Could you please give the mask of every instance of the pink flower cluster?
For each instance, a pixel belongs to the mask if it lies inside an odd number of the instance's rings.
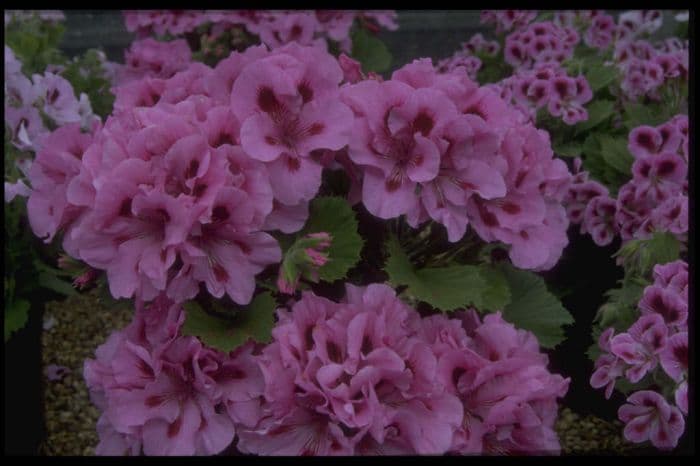
[[[495,56],[501,47],[497,41],[488,41],[483,38],[482,34],[476,33],[468,42],[462,43],[462,49],[454,53],[452,56],[440,61],[437,66],[438,71],[443,72],[452,72],[458,67],[463,67],[471,80],[476,81],[478,72],[482,64],[480,58],[476,55]]]
[[[164,42],[149,38],[145,39],[135,40],[125,52],[125,64],[116,66],[114,84],[119,85],[146,77],[166,79],[171,77],[178,72],[186,70],[191,62],[191,51],[187,42],[183,39]]]
[[[489,87],[498,92],[505,101],[510,102],[534,123],[539,109],[546,107],[550,115],[560,118],[569,126],[588,119],[588,113],[584,106],[594,96],[585,76],[570,77],[564,69],[557,65],[549,64],[541,64],[530,70],[526,69],[521,69],[511,76]]]
[[[330,39],[339,43],[342,50],[349,52],[351,47],[350,30],[356,19],[365,27],[376,32],[381,27],[391,30],[397,30],[396,13],[392,10],[370,10],[366,11],[354,10],[239,10],[235,11],[199,10],[186,10],[182,11],[170,10],[138,10],[123,12],[128,31],[137,32],[141,38],[150,34],[179,36],[193,31],[199,26],[206,23],[214,23],[217,27],[217,32],[227,27],[240,26],[259,37],[262,43],[271,48],[276,48],[291,42],[296,42],[301,45],[316,45],[326,48],[326,40]]]
[[[618,378],[623,377],[636,384],[647,374],[659,371],[659,366],[668,377],[667,384],[673,388],[675,405],[668,403],[661,394],[650,390],[638,391],[628,398],[628,404],[621,407],[618,413],[620,419],[627,424],[623,433],[629,441],[639,443],[649,440],[657,448],[674,448],[684,430],[683,414],[688,414],[688,267],[686,262],[680,260],[654,267],[654,283],[644,289],[643,295],[638,305],[641,314],[637,321],[626,331],[616,335],[612,327],[600,335],[599,344],[604,353],[597,359],[590,383],[595,388],[605,388],[605,396],[609,399]]]
[[[57,73],[47,71],[42,75],[34,74],[31,80],[22,73],[22,64],[15,56],[11,48],[5,45],[4,54],[5,74],[5,89],[4,110],[5,126],[9,133],[11,143],[21,151],[38,152],[51,143],[49,137],[49,130],[46,126],[45,119],[55,126],[76,124],[78,130],[81,126],[86,129],[99,121],[99,117],[93,114],[88,97],[83,93],[77,98],[70,83]],[[25,184],[25,180],[21,178],[13,182],[4,182],[5,202],[10,202],[17,196],[28,197],[32,190]],[[33,161],[32,157],[24,157],[14,160],[23,176],[28,178]]]
[[[179,335],[185,316],[182,308],[161,296],[148,307],[138,306],[132,323],[121,331],[116,331],[96,351],[96,360],[85,360],[84,375],[93,403],[103,412],[96,425],[100,440],[96,448],[97,455],[211,455],[219,453],[232,443],[238,426],[254,423],[262,375],[256,365],[253,354],[256,346],[250,341],[228,354],[204,346],[196,337]]]
[[[72,85],[57,73],[46,71],[43,75],[34,74],[31,80],[21,72],[22,64],[15,56],[11,48],[5,45],[4,55],[5,71],[5,93],[4,110],[5,124],[10,130],[11,143],[22,151],[37,151],[41,146],[41,141],[49,132],[44,123],[42,115],[58,126],[71,123],[81,123],[84,128],[89,128],[98,118],[93,114],[89,100],[86,94],[75,95]]]
[[[627,99],[636,100],[642,97],[648,97],[653,100],[660,100],[660,88],[667,83],[676,83],[687,86],[689,59],[689,53],[688,42],[683,43],[676,39],[672,39],[661,43],[656,47],[646,40],[620,41],[616,44],[613,57],[614,61],[623,74],[621,86],[622,93]]]
[[[655,231],[669,231],[683,241],[687,241],[688,223],[688,119],[687,115],[678,115],[657,127],[641,126],[630,131],[628,147],[635,159],[632,169],[632,178],[619,189],[617,200],[610,197],[607,188],[595,181],[588,179],[588,173],[580,170],[580,161],[577,162],[577,172],[565,200],[569,219],[574,223],[581,223],[581,233],[590,233],[595,243],[602,246],[611,243],[616,235],[620,235],[623,241],[649,238]]]
[[[484,241],[500,241],[511,246],[510,257],[517,267],[540,270],[552,268],[567,243],[566,230],[569,222],[561,203],[571,176],[563,161],[553,158],[548,134],[523,121],[522,115],[510,107],[491,90],[480,88],[461,71],[439,74],[428,59],[421,59],[396,70],[389,81],[368,80],[343,86],[340,97],[352,108],[355,115],[353,135],[348,148],[349,158],[358,166],[362,176],[360,197],[370,213],[386,220],[405,214],[409,224],[414,227],[429,219],[445,225],[451,242],[461,240],[469,223]]]
[[[148,301],[164,291],[177,302],[196,296],[201,282],[215,298],[227,293],[236,303],[249,303],[255,287],[255,275],[282,258],[277,241],[263,230],[279,229],[289,234],[302,228],[308,215],[308,203],[320,189],[322,166],[317,160],[317,152],[342,149],[349,141],[353,118],[351,110],[338,99],[338,87],[344,75],[335,58],[318,48],[290,44],[269,53],[264,46],[254,47],[223,60],[213,69],[197,62],[166,80],[148,77],[117,87],[114,113],[89,143],[76,148],[77,141],[87,138],[74,127],[63,128],[52,135],[56,142],[41,156],[47,166],[61,162],[59,173],[30,177],[38,198],[30,202],[29,215],[35,234],[49,241],[58,230],[64,230],[64,248],[70,255],[106,272],[113,297],[137,296]],[[55,193],[40,199],[38,193]]]
[[[273,342],[264,349],[258,359],[264,382],[258,422],[252,427],[239,427],[238,449],[245,453],[265,455],[341,455],[412,454],[557,453],[559,445],[553,426],[557,411],[556,399],[566,393],[569,381],[546,371],[547,357],[541,353],[535,336],[504,322],[498,314],[487,316],[482,322],[474,311],[461,313],[461,320],[438,315],[424,319],[398,299],[390,286],[376,284],[363,288],[347,284],[345,301],[336,303],[307,292],[291,311],[278,310],[279,321],[273,331]]]
[[[533,23],[508,35],[504,47],[504,60],[515,69],[526,68],[532,68],[537,65],[547,63],[560,63],[572,57],[576,46],[580,41],[579,33],[572,27],[561,27],[550,21]]]
[[[497,33],[507,32],[513,30],[517,30],[522,28],[533,21],[537,16],[537,10],[482,10],[481,15],[481,24],[495,24]]]

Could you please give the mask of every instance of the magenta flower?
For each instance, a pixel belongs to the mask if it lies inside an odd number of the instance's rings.
[[[661,316],[657,314],[649,314],[641,317],[631,326],[627,332],[616,335],[610,340],[610,351],[629,365],[624,375],[634,384],[643,378],[646,373],[653,370],[657,365],[659,358],[659,353],[663,351],[667,341],[668,330]]]
[[[662,449],[670,449],[675,447],[685,428],[685,424],[682,414],[677,407],[669,405],[663,397],[655,392],[646,390],[633,393],[627,400],[628,404],[623,405],[618,411],[618,417],[625,423],[624,434],[626,439],[635,443],[639,443],[649,440],[656,447]]]
[[[239,448],[245,452],[263,454],[375,454],[382,451],[398,454],[436,454],[447,451],[451,443],[452,433],[461,420],[461,409],[456,397],[444,393],[434,382],[436,360],[429,346],[408,332],[407,321],[414,313],[396,298],[393,290],[383,285],[371,285],[365,289],[347,285],[347,301],[339,304],[306,292],[290,313],[278,310],[279,322],[273,332],[274,341],[263,352],[259,363],[265,379],[263,415],[257,428],[241,430]]]
[[[614,389],[617,378],[621,377],[626,367],[625,362],[615,355],[610,353],[611,349],[611,341],[614,335],[614,328],[608,328],[599,336],[598,344],[601,350],[605,352],[595,362],[594,371],[590,379],[590,383],[593,388],[600,388],[605,387],[605,398],[609,399]]]
[[[101,440],[96,451],[100,454],[122,454],[171,455],[216,454],[226,448],[234,438],[236,422],[249,423],[251,410],[260,394],[260,373],[252,359],[252,342],[227,355],[204,347],[196,338],[179,336],[179,330],[184,320],[182,308],[173,304],[162,295],[149,307],[137,309],[135,319],[125,330],[113,333],[105,344],[96,351],[97,360],[86,360],[84,373],[93,401],[104,412],[97,425]]]
[[[46,242],[50,242],[59,229],[68,228],[80,213],[80,208],[70,204],[67,199],[67,190],[69,184],[75,176],[79,174],[83,155],[93,139],[91,134],[81,132],[79,123],[74,123],[62,126],[48,136],[42,145],[43,149],[39,150],[29,171],[28,178],[32,186],[32,190],[28,202],[28,215],[32,232]]]
[[[636,160],[632,168],[634,182],[636,186],[636,196],[647,199],[652,203],[657,203],[666,199],[672,195],[678,193],[680,185],[687,176],[687,164],[679,157],[675,154],[665,152],[655,156]]]
[[[97,134],[94,144],[88,148],[67,188],[68,203],[84,213],[65,239],[64,246],[70,254],[107,273],[110,289],[115,296],[128,297],[136,295],[148,301],[166,289],[169,297],[180,301],[196,296],[203,281],[210,293],[220,298],[225,292],[238,303],[249,303],[255,287],[254,276],[281,258],[279,247],[272,237],[261,231],[273,209],[273,192],[268,171],[264,164],[250,157],[240,146],[239,123],[227,106],[219,105],[205,93],[214,72],[204,65],[196,64],[167,80],[156,81],[146,78],[134,83],[159,83],[157,102],[125,99],[116,113]],[[194,94],[182,99],[181,89]]]
[[[669,337],[667,344],[660,356],[660,362],[663,369],[671,378],[677,382],[681,382],[683,378],[687,378],[688,368],[688,356],[689,352],[688,341],[688,333],[684,331],[676,333]]]
[[[465,454],[488,453],[552,454],[558,452],[560,447],[553,426],[557,411],[556,398],[565,395],[570,380],[549,373],[546,369],[547,357],[539,352],[539,346],[535,337],[531,333],[516,329],[502,320],[499,313],[485,317],[483,324],[475,312],[462,314],[463,324],[469,339],[448,337],[455,332],[445,325],[439,333],[431,332],[439,343],[453,348],[442,350],[438,363],[439,380],[446,385],[449,391],[457,393],[464,405],[464,418],[462,426],[456,431],[451,450]]]
[[[178,72],[186,69],[191,61],[191,52],[189,46],[185,40],[176,40],[165,42],[147,38],[134,41],[125,52],[125,65],[119,69],[116,79],[117,84],[121,84],[147,76],[166,79]]]
[[[595,243],[600,246],[604,246],[610,244],[614,239],[617,233],[617,226],[614,219],[616,208],[616,201],[605,195],[600,195],[593,198],[588,204],[585,210],[583,221],[581,228],[582,233],[590,233]]]
[[[675,392],[674,397],[676,405],[680,409],[683,414],[688,415],[688,384],[687,380],[682,382],[681,382]]]
[[[664,287],[668,287],[682,295],[687,300],[688,286],[688,264],[684,261],[678,260],[665,264],[658,264],[653,268],[654,283]]]
[[[269,173],[275,198],[287,206],[312,199],[320,186],[322,167],[310,157],[312,151],[319,149],[339,150],[348,143],[351,129],[351,111],[337,99],[337,86],[342,79],[342,71],[336,61],[326,52],[313,48],[290,44],[248,65],[234,83],[231,95],[231,104],[235,115],[241,123],[241,143],[243,150],[255,159],[265,162]]]
[[[682,327],[686,325],[688,314],[688,306],[687,297],[684,299],[676,290],[664,288],[660,285],[655,284],[645,288],[641,299],[639,303],[639,307],[643,315],[658,315],[662,317],[668,326]]]

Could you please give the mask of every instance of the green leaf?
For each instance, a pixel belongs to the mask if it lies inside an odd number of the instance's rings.
[[[631,169],[634,159],[627,147],[627,139],[619,137],[617,138],[607,135],[603,135],[599,138],[601,149],[601,154],[606,163],[619,172],[628,176],[631,174]]]
[[[416,269],[402,249],[396,237],[391,236],[387,243],[387,249],[389,256],[386,263],[385,270],[388,274],[390,283],[395,286],[407,285],[405,293],[416,300],[423,301],[440,310],[447,311],[471,306],[480,307],[495,308],[505,300],[503,286],[498,280],[496,272],[491,272],[485,268],[481,269],[476,266],[462,265]],[[485,276],[496,277],[493,283],[487,283]]]
[[[475,307],[480,310],[496,311],[504,309],[511,301],[511,293],[508,282],[502,271],[488,264],[483,264],[479,266],[479,273],[486,285],[481,294],[481,301],[473,303]]]
[[[6,343],[12,334],[25,326],[28,320],[28,312],[30,308],[30,303],[26,300],[21,299],[14,301],[5,309],[4,324],[4,337]]]
[[[624,167],[631,163],[631,156],[627,150],[625,141],[621,138],[614,138],[608,135],[603,135],[594,132],[589,134],[583,144],[582,159],[583,157],[583,168],[590,173],[592,178],[602,183],[608,187],[612,196],[614,197],[619,187],[629,180],[631,173],[629,169],[624,170]],[[602,146],[604,142],[607,146]],[[621,144],[625,144],[624,149]]]
[[[583,145],[575,142],[569,143],[561,143],[553,141],[552,147],[555,154],[561,157],[578,157],[582,154],[583,150]]]
[[[596,127],[614,115],[615,111],[614,106],[614,102],[609,100],[596,100],[586,107],[588,114],[588,119],[576,125],[576,134],[582,134]]]
[[[651,274],[653,267],[658,264],[664,264],[677,260],[680,256],[680,242],[671,232],[655,232],[650,239],[638,239],[629,241],[621,247],[615,255],[622,258],[626,276],[647,277]]]
[[[73,287],[71,283],[64,281],[60,279],[55,275],[51,273],[47,272],[40,272],[38,276],[38,281],[39,285],[43,287],[65,296],[72,296],[77,295],[76,291]]]
[[[329,282],[344,278],[349,270],[359,261],[363,243],[362,237],[358,233],[358,223],[354,212],[345,199],[338,197],[322,197],[313,200],[310,207],[310,216],[303,230],[302,235],[320,232],[328,232],[332,237],[331,245],[328,251],[329,261],[319,269],[319,278]]]
[[[668,120],[673,116],[671,109],[667,106],[657,103],[652,102],[648,103],[631,103],[623,104],[623,124],[629,132],[636,127],[643,125],[655,126],[659,125]]]
[[[380,40],[372,35],[364,29],[358,28],[351,33],[352,45],[352,56],[362,64],[362,67],[365,72],[374,72],[381,73],[387,71],[391,65],[392,57],[386,45]]]
[[[246,309],[241,309],[237,311],[233,319],[222,319],[206,313],[196,301],[190,301],[184,304],[186,319],[182,329],[184,335],[198,336],[204,343],[225,352],[232,350],[250,339],[264,343],[271,341],[271,331],[274,324],[274,312],[276,308],[276,303],[270,292],[264,292],[256,296]]]
[[[574,323],[573,318],[554,295],[549,292],[543,279],[539,276],[531,272],[516,269],[510,266],[502,266],[502,270],[509,284],[511,295],[511,302],[503,309],[503,318],[517,327],[531,331],[538,339],[541,346],[551,349],[564,340],[564,331],[562,326]]]
[[[618,70],[614,65],[606,66],[600,57],[591,57],[591,59],[587,60],[586,67],[584,70],[584,74],[592,91],[595,93],[606,87],[616,79],[618,75]]]

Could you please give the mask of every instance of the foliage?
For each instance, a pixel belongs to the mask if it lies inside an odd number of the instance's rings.
[[[271,341],[271,332],[274,322],[274,313],[276,306],[275,300],[269,292],[264,292],[257,295],[248,306],[236,308],[233,313],[225,318],[206,313],[196,301],[185,302],[186,319],[182,329],[182,334],[197,336],[208,345],[226,352],[233,350],[250,339],[264,343]]]

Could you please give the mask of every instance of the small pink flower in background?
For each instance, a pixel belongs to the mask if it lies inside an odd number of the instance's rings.
[[[189,46],[185,40],[176,40],[165,42],[147,38],[134,41],[125,52],[125,65],[120,67],[116,82],[121,84],[147,76],[166,79],[171,77],[177,72],[185,70],[191,61],[191,52]]]
[[[591,201],[599,197],[607,196],[608,191],[605,186],[598,182],[592,180],[581,183],[572,184],[571,188],[567,196],[566,206],[569,217],[573,223],[583,223],[586,210]]]
[[[481,23],[486,24],[495,23],[497,33],[506,32],[512,30],[517,30],[523,27],[535,19],[538,13],[537,10],[482,10],[481,15]]]
[[[65,124],[53,132],[46,138],[30,169],[28,178],[32,186],[32,190],[28,202],[28,214],[30,225],[34,234],[41,238],[46,242],[50,242],[59,229],[70,227],[80,212],[80,208],[69,203],[67,199],[67,191],[69,182],[80,172],[83,155],[91,143],[93,138],[91,134],[81,132],[79,123]]]
[[[659,285],[655,284],[645,288],[641,299],[639,303],[639,307],[643,315],[660,316],[668,326],[683,327],[687,325],[688,309],[688,305],[687,298],[683,298],[679,293],[671,289],[666,289]]]
[[[635,443],[639,443],[649,440],[656,447],[662,449],[670,449],[675,447],[684,430],[685,424],[681,411],[676,407],[668,404],[664,398],[656,392],[646,390],[633,393],[627,400],[628,404],[623,405],[618,411],[618,417],[625,423],[624,434],[626,439]]]
[[[598,342],[599,347],[604,353],[595,362],[594,371],[590,379],[590,383],[593,388],[600,388],[605,387],[605,396],[608,400],[612,394],[617,379],[622,376],[626,366],[624,361],[617,356],[611,353],[611,341],[614,335],[614,328],[609,328],[600,335]]]
[[[52,364],[45,367],[45,373],[49,381],[53,382],[62,380],[65,376],[72,371],[67,367],[59,365]]]
[[[4,182],[4,195],[5,203],[12,202],[14,198],[18,196],[23,197],[28,197],[32,192],[30,188],[25,184],[23,180],[19,180],[14,183]]]
[[[607,14],[602,13],[593,17],[591,21],[590,26],[586,31],[584,35],[584,41],[588,46],[601,49],[605,49],[612,44],[614,37],[615,26],[616,27],[614,18]]]
[[[614,336],[610,342],[611,352],[629,365],[624,375],[633,383],[637,382],[657,366],[660,354],[664,349],[667,342],[668,329],[660,315],[656,314],[641,316],[626,332]]]
[[[584,217],[581,228],[581,233],[590,233],[595,243],[600,246],[604,246],[610,244],[614,239],[617,233],[617,226],[614,220],[616,209],[616,200],[604,195],[599,195],[594,197],[589,203],[584,212]]]

